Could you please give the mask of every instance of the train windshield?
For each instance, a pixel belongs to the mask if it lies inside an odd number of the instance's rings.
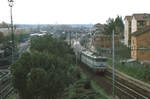
[[[94,60],[96,60],[96,62],[106,62],[108,60],[105,58],[98,58]]]

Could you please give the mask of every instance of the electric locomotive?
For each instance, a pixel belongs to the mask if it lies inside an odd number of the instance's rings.
[[[95,72],[103,72],[103,74],[106,70],[107,66],[107,58],[102,56],[99,56],[89,51],[81,51],[80,56],[81,63],[82,62],[85,64]]]

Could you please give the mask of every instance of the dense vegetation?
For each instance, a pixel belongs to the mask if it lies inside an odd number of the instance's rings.
[[[12,64],[11,68],[11,72],[13,75],[12,79],[14,87],[18,90],[20,96],[24,99],[37,99],[37,97],[43,98],[46,99],[57,99],[58,95],[59,97],[60,95],[66,86],[73,82],[72,76],[74,72],[72,70],[73,64],[73,55],[69,54],[71,51],[71,49],[62,41],[60,41],[56,39],[54,39],[49,36],[44,36],[46,37],[39,37],[35,39],[31,42],[31,51],[29,52],[25,52],[20,58],[20,59],[13,64]]]
[[[150,67],[149,66],[145,66],[141,64],[137,63],[127,63],[123,64],[119,63],[115,63],[115,69],[116,67],[119,71],[123,72],[128,75],[135,78],[145,82],[150,83]],[[109,62],[110,66],[112,63],[113,62]]]
[[[64,99],[99,99],[100,98],[100,94],[94,91],[93,90],[91,86],[91,85],[90,81],[86,80],[87,79],[84,79],[80,80],[74,83],[73,85],[69,86],[70,87],[65,90],[66,91],[67,91],[65,95],[67,96],[65,96],[66,98]]]
[[[81,79],[79,70],[77,66],[75,65],[74,60],[73,50],[63,41],[61,40],[55,39],[48,35],[47,35],[43,37],[38,37],[32,40],[31,43],[31,47],[29,52],[25,52],[16,62],[11,65],[12,81],[14,87],[17,91],[18,92],[21,99],[64,99],[64,97],[66,97],[65,99],[73,99],[77,98],[78,95],[71,94],[74,89],[75,91],[77,87],[81,87],[79,83],[82,82],[80,79]],[[81,98],[79,99],[91,99],[89,98],[83,98],[83,96],[89,97],[90,96],[85,96],[89,94],[85,92],[81,93],[80,92],[75,94],[82,94]],[[84,80],[82,84],[84,85],[84,83],[86,84],[86,81],[85,81]],[[63,90],[68,89],[67,92]],[[90,92],[92,95],[92,88]],[[72,90],[71,92],[70,94],[70,90]],[[96,99],[98,98],[94,98],[92,99]],[[95,95],[94,93],[93,96]]]

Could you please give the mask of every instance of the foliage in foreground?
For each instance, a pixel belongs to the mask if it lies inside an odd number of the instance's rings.
[[[60,99],[108,99],[108,97],[105,92],[101,89],[99,87],[94,81],[90,80],[84,72],[79,68],[78,67],[78,71],[80,71],[80,80],[79,80],[72,84],[67,88],[65,90],[63,96],[64,97]]]
[[[95,92],[92,88],[91,86],[91,82],[90,81],[85,79],[82,79],[78,81],[73,84],[74,85],[68,86],[70,87],[65,90],[66,91],[65,95],[65,99],[99,99],[100,97],[99,93]]]
[[[74,57],[72,54],[72,49],[70,49],[68,45],[62,41],[60,41],[56,39],[54,39],[49,36],[44,36],[46,37],[39,37],[34,39],[31,43],[31,48],[30,52],[26,52],[20,57],[18,61],[17,61],[11,65],[12,80],[14,88],[17,90],[21,99],[99,99],[99,94],[92,89],[89,80],[86,80],[80,79],[81,77],[80,71],[78,67],[74,65]]]
[[[43,37],[37,38],[33,41],[32,42],[31,47],[31,51],[29,52],[25,52],[19,59],[19,60],[12,64],[11,68],[13,87],[18,91],[21,98],[24,99],[57,99],[62,93],[64,89],[72,83],[73,83],[75,79],[74,78],[75,72],[73,61],[74,58],[72,54],[70,54],[71,50],[65,43],[52,38],[50,36],[47,36]],[[57,48],[57,47],[61,47],[62,48]]]

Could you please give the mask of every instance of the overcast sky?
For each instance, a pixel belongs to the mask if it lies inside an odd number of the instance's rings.
[[[113,18],[117,16],[117,15],[121,15],[124,19],[124,16],[133,14],[134,13],[150,13],[150,1],[148,0],[13,0],[15,1],[14,5],[13,12],[14,23],[29,24],[77,24],[86,24],[93,23],[91,24],[100,23],[105,23],[106,21],[109,17]],[[8,3],[7,0],[0,0],[0,22],[3,21],[10,23],[10,19]]]

